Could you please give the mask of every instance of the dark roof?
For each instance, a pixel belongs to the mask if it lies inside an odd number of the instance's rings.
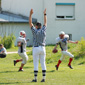
[[[12,14],[14,13],[5,12],[1,12],[0,15],[0,23],[10,23],[8,22],[13,23],[28,23],[29,21],[29,17],[24,16],[20,15]],[[37,21],[37,19],[32,18],[33,23],[36,23]]]

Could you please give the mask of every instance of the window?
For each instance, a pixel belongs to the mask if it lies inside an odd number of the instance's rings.
[[[69,40],[72,40],[72,34],[68,34],[69,36]]]
[[[56,3],[56,19],[75,19],[75,3]]]

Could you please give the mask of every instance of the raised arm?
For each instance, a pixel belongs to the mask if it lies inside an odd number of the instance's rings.
[[[33,26],[32,19],[33,9],[31,9],[30,12],[29,18],[29,22],[30,28]]]
[[[44,25],[47,26],[47,20],[46,9],[44,11]]]

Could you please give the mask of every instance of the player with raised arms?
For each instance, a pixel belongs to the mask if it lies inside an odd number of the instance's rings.
[[[32,82],[37,82],[37,78],[38,68],[39,58],[40,60],[40,61],[42,69],[42,73],[43,77],[41,81],[41,82],[45,82],[46,70],[45,58],[46,56],[45,46],[46,42],[46,32],[47,22],[46,9],[44,11],[44,24],[42,27],[40,22],[37,22],[35,28],[32,22],[32,19],[33,9],[31,9],[29,17],[29,23],[33,36],[33,56],[34,70],[34,80],[33,78]]]

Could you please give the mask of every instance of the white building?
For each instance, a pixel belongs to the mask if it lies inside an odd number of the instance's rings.
[[[46,7],[47,9],[48,24],[47,29],[48,27],[47,32],[47,44],[55,44],[55,38],[59,36],[58,35],[60,31],[64,31],[71,36],[69,37],[73,39],[71,40],[79,40],[82,38],[80,37],[85,37],[85,11],[83,10],[85,7],[85,0],[56,0],[2,0],[2,11],[8,12],[18,15],[22,15],[28,17],[29,15],[30,9],[33,8],[34,10],[33,19],[34,17],[34,23],[36,22],[36,18],[38,22],[39,20],[43,25],[43,11]],[[27,35],[30,39],[30,43],[27,45],[31,45],[32,43],[32,36],[29,26],[29,24],[25,23],[7,23],[9,24],[5,23],[7,24],[2,23],[4,24],[3,27],[6,28],[7,26],[11,26],[10,27],[10,29],[17,28],[15,33],[16,37],[18,36],[18,32],[21,30],[25,30],[27,34]],[[2,26],[0,26],[0,30],[1,28]],[[9,28],[9,27],[8,27],[7,31]],[[1,25],[1,22],[0,24]]]

